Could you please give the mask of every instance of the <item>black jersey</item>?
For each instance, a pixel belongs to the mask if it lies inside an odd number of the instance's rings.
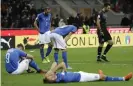
[[[96,22],[98,17],[100,19],[100,23],[101,29],[103,33],[102,35],[101,32],[98,28],[97,30],[97,33],[99,41],[99,43],[101,43],[105,42],[109,40],[112,40],[111,36],[108,31],[107,28],[106,24],[106,20],[105,13],[102,11],[96,14],[95,15],[95,20]]]
[[[95,18],[94,18],[96,22],[98,17],[100,20],[100,25],[102,30],[105,30],[106,28],[106,20],[105,13],[102,11],[96,14],[95,13]]]

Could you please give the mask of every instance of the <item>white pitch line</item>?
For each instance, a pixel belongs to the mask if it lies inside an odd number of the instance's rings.
[[[128,65],[133,65],[133,64],[110,64],[110,63],[107,63],[107,64],[109,64],[109,65],[114,65],[114,66],[128,66]],[[73,62],[68,64],[79,64],[80,65],[80,64],[92,64],[92,63],[81,63],[81,62]],[[102,64],[102,65],[106,65],[106,63],[96,63],[96,64]],[[108,66],[108,65],[107,66]]]

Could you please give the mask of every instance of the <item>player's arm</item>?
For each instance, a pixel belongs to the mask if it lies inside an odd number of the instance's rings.
[[[33,59],[34,58],[31,54],[27,54],[26,58],[29,59]]]
[[[71,32],[64,38],[66,42],[68,41],[73,33]]]
[[[51,21],[50,24],[50,31],[54,30],[54,26],[53,28],[52,23],[53,21],[51,16],[50,21]]]
[[[66,71],[66,67],[64,62],[61,63],[57,65],[57,64],[58,63],[54,62],[51,67],[49,71],[45,74],[45,77],[48,77],[54,75],[54,74],[57,70],[62,69],[64,71]]]
[[[96,21],[97,30],[98,28],[102,36],[103,35],[104,35],[101,29],[100,20],[100,15],[98,15]]]
[[[100,15],[98,15],[96,21],[96,23],[97,29],[101,30],[100,19]]]
[[[33,59],[33,56],[29,54],[28,54],[25,52],[21,50],[18,50],[19,54],[19,56],[23,59]]]
[[[21,57],[23,59],[31,59],[31,60],[35,57],[31,56],[33,55],[27,54],[26,55]]]
[[[37,24],[38,22],[38,16],[37,16],[34,22],[34,25],[37,30],[38,32],[39,30],[39,28]]]
[[[72,31],[64,38],[66,42],[70,39],[71,35],[77,31],[77,27],[73,27]]]
[[[62,71],[66,71],[66,67],[64,62],[61,62],[61,63],[57,65],[58,64],[55,62],[52,64],[56,64],[55,68],[53,65],[53,68],[52,66],[50,70],[54,72],[55,72],[60,69],[62,69]]]

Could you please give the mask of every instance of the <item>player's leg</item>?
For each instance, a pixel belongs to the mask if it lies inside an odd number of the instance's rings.
[[[60,50],[61,48],[62,52],[62,57],[67,69],[71,69],[73,68],[68,65],[67,54],[67,49],[65,48],[67,48],[65,40],[64,41],[63,37],[62,37],[58,39],[58,46]]]
[[[39,34],[39,38],[40,50],[40,54],[43,62],[47,63],[47,61],[43,58],[45,58],[44,53],[44,34]]]
[[[104,39],[102,35],[101,35],[99,31],[97,32],[99,43],[99,45],[97,49],[97,62],[101,62],[103,60],[100,59],[103,47],[104,43]]]
[[[72,69],[72,68],[68,66],[67,59],[66,45],[65,41],[62,36],[55,33],[52,33],[51,37],[52,35],[53,39],[52,39],[54,42],[54,48],[59,49],[63,50],[62,51],[62,56],[64,63],[65,61],[66,66],[68,69]],[[54,54],[55,59],[56,57],[57,58],[58,53],[56,51]],[[57,61],[56,59],[54,60]]]
[[[67,52],[66,49],[62,49],[62,57],[67,69],[72,69],[68,64],[67,56]]]
[[[40,44],[40,54],[43,61],[44,58],[44,44]]]
[[[84,72],[82,71],[78,72],[82,75],[81,76],[80,82],[84,82],[93,81],[97,81],[101,79],[100,74],[90,73]]]
[[[99,45],[97,51],[97,62],[101,62],[103,60],[100,59],[101,57],[102,50],[104,45],[104,41],[103,43],[99,43]]]
[[[108,40],[108,43],[104,52],[103,55],[106,55],[111,48],[113,44],[113,41],[112,40]]]
[[[58,55],[59,49],[57,47],[56,36],[58,38],[55,33],[51,33],[50,37],[53,44],[54,50],[54,59],[57,64],[58,64]]]
[[[58,57],[59,49],[58,48],[54,48],[55,52],[54,53],[54,58],[56,63],[58,64]]]
[[[26,70],[28,70],[30,59],[26,59],[22,61],[18,64],[18,68],[13,72],[10,74],[20,74],[24,72]]]
[[[123,77],[118,77],[106,76],[103,74],[102,70],[99,70],[99,74],[101,78],[100,80],[107,81],[127,81],[131,79],[133,75],[133,73],[132,72]]]
[[[46,57],[45,57],[48,62],[50,62],[49,58],[48,57],[52,50],[53,45],[51,44],[53,43],[49,43],[48,46],[46,54]]]
[[[53,43],[49,43],[48,45],[47,54],[46,52],[46,57],[49,56],[50,52],[51,53],[53,45],[51,44]]]
[[[38,72],[36,73],[43,73],[43,72],[38,66],[34,60],[32,60],[29,62],[29,66],[33,68]]]
[[[131,79],[133,75],[132,73],[129,73],[129,74],[123,77],[115,77],[107,76],[105,77],[105,81],[127,81]]]
[[[105,41],[109,42],[108,43],[101,58],[102,58],[104,61],[109,62],[106,57],[106,55],[111,48],[113,44],[113,42],[111,36],[108,31],[107,31],[105,35]]]
[[[45,44],[48,44],[48,46],[45,58],[46,58],[46,59],[49,63],[50,61],[48,57],[52,50],[53,44],[51,43],[50,36],[50,31],[47,31],[45,34],[44,41],[45,39]]]

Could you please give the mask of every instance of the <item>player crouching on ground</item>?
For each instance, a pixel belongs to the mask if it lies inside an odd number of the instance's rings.
[[[57,64],[55,61],[52,65],[50,70],[45,74],[44,73],[43,83],[61,83],[76,82],[81,82],[96,81],[127,81],[131,79],[133,75],[132,73],[130,73],[124,77],[113,77],[107,76],[103,74],[102,69],[101,71],[100,69],[98,74],[93,73],[89,73],[81,71],[77,72],[68,72],[66,71],[66,67],[63,61],[62,63],[61,63],[57,65]],[[57,72],[60,68],[63,72],[56,73],[56,70]]]
[[[33,59],[33,56],[29,54],[28,54],[21,50],[24,50],[24,48],[22,44],[18,44],[17,47],[18,48],[14,48],[8,49],[8,50],[5,57],[5,63],[6,71],[10,74],[20,74],[24,72],[26,69],[28,73],[32,73],[35,71],[31,71],[29,68],[29,66],[33,68],[38,72],[36,73],[43,73],[45,72],[41,70],[37,65]]]

